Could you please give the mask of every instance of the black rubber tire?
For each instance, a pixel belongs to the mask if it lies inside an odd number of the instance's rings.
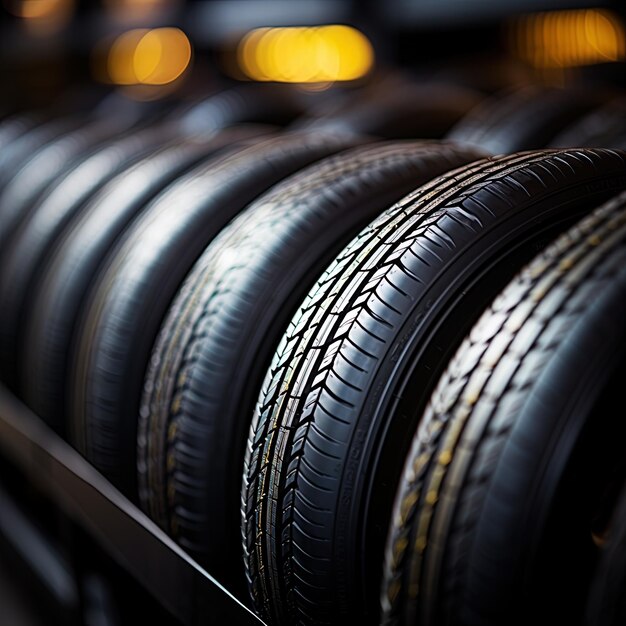
[[[493,154],[505,154],[522,150],[536,149],[548,146],[553,138],[563,129],[591,110],[606,102],[608,96],[599,90],[559,89],[548,89],[533,86],[494,96],[481,103],[456,125],[447,136],[449,140],[479,147]]]
[[[111,252],[93,288],[83,314],[71,368],[69,384],[73,390],[70,413],[72,439],[77,447],[100,471],[133,500],[137,500],[136,440],[138,414],[143,381],[153,344],[168,307],[184,278],[203,250],[227,223],[255,198],[284,177],[313,162],[356,143],[354,138],[324,136],[304,133],[274,137],[202,165],[181,178],[147,208]]]
[[[406,81],[388,81],[360,90],[346,101],[331,101],[330,106],[324,102],[323,110],[315,118],[315,110],[295,122],[292,127],[329,132],[348,132],[382,137],[390,139],[413,138],[440,138],[469,111],[477,106],[481,99],[477,93],[469,89],[445,84],[418,84]]]
[[[147,155],[167,140],[167,130],[157,127],[130,134],[84,155],[78,163],[49,185],[44,196],[35,203],[16,227],[0,256],[0,303],[0,378],[15,391],[17,379],[17,357],[18,337],[27,302],[32,293],[32,284],[42,269],[42,263],[46,254],[65,225],[82,209],[88,198],[117,173],[131,166],[137,160]]]
[[[250,139],[257,132],[251,127],[224,131],[209,139],[173,141],[115,177],[96,193],[66,227],[46,256],[29,289],[29,306],[24,308],[21,324],[18,328],[17,349],[18,390],[28,405],[60,434],[65,435],[65,417],[68,411],[67,369],[72,339],[87,292],[107,253],[119,236],[152,199],[175,180],[200,162],[214,157],[221,151]]]
[[[0,156],[1,161],[5,161],[4,151],[8,149],[12,142],[19,139],[22,136],[42,123],[44,119],[34,114],[22,114],[9,116],[1,120],[0,125]]]
[[[610,524],[607,542],[602,548],[598,566],[595,572],[589,595],[586,614],[587,619],[586,626],[623,626],[626,622],[626,488],[624,488]]]
[[[604,488],[624,483],[626,464],[623,455],[624,420],[614,404],[623,394],[626,347],[626,193],[579,222],[527,266],[495,300],[469,334],[442,377],[415,434],[399,488],[387,548],[382,597],[385,624],[516,626],[529,623],[581,625],[589,580],[598,551],[591,538],[595,515],[606,522],[615,503],[615,496],[602,503]],[[596,515],[605,506],[609,514]]]
[[[256,399],[272,355],[295,309],[323,269],[358,230],[417,185],[481,156],[475,150],[462,150],[443,144],[397,142],[362,146],[326,159],[279,183],[245,210],[204,252],[180,290],[161,329],[150,360],[139,417],[138,462],[140,497],[143,508],[216,576],[245,595],[245,579],[241,557],[239,493],[246,438]]]
[[[626,155],[610,151],[571,151],[519,154],[471,164],[425,185],[382,215],[349,244],[325,272],[293,318],[264,381],[250,433],[243,490],[242,519],[248,575],[255,604],[263,618],[275,624],[340,624],[349,618],[360,623],[377,623],[379,587],[384,544],[394,495],[390,486],[398,482],[404,456],[422,410],[446,363],[480,313],[521,266],[558,232],[626,184]]]
[[[27,217],[34,204],[64,171],[69,171],[81,162],[85,155],[102,143],[112,139],[120,133],[131,129],[122,117],[113,119],[95,120],[71,132],[66,133],[37,150],[22,166],[0,192],[0,263],[2,260],[3,252],[11,236],[17,228]]]
[[[582,118],[563,130],[551,143],[551,147],[598,147],[618,149],[626,149],[626,95],[611,100],[604,105],[592,111]]]
[[[36,124],[22,133],[7,145],[0,153],[0,194],[9,181],[13,178],[28,159],[32,157],[33,153],[67,133],[75,130],[87,122],[84,116],[73,116],[50,120],[40,124]]]
[[[249,83],[230,88],[210,96],[200,102],[194,104],[178,116],[177,123],[180,134],[195,136],[199,133],[210,132],[246,123],[284,126],[302,114],[305,110],[303,101],[296,97],[294,90],[289,85]]]

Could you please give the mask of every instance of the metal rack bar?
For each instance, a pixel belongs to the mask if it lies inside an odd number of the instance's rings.
[[[244,626],[264,623],[191,558],[142,512],[118,491],[81,456],[11,394],[0,385],[0,450],[15,464],[70,518],[82,528],[121,566],[140,582],[159,603],[185,624],[227,623]]]

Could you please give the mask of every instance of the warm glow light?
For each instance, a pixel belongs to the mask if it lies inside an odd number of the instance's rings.
[[[189,65],[192,51],[190,42],[184,33],[176,28],[158,28],[156,29],[133,29],[122,34],[114,41],[109,50],[107,61],[107,74],[111,82],[120,85],[164,85],[172,82],[182,75]]]
[[[109,50],[107,62],[107,70],[108,76],[113,83],[121,85],[127,85],[136,84],[139,82],[135,74],[133,61],[134,57],[134,53],[143,36],[147,35],[148,29],[135,29],[124,33],[115,39]]]
[[[367,74],[373,66],[374,56],[372,47],[368,39],[359,31],[343,24],[313,27],[259,28],[251,31],[239,43],[237,54],[239,67],[248,78],[259,81],[271,81],[295,83],[328,83],[358,79]]]
[[[25,20],[25,24],[36,32],[40,32],[44,34],[58,30],[66,24],[71,19],[74,8],[74,0],[13,0],[15,1],[4,2],[10,13]]]
[[[166,11],[174,9],[180,4],[180,0],[102,0],[111,15],[119,22],[131,22],[138,23],[138,20],[147,19]]]
[[[538,68],[560,68],[626,60],[626,32],[623,24],[617,15],[607,10],[587,9],[583,10],[559,11],[540,13],[524,16],[514,22],[511,43],[515,54],[525,61]]]
[[[56,12],[64,2],[57,0],[25,0],[19,4],[19,16],[26,19],[34,19],[47,17]]]

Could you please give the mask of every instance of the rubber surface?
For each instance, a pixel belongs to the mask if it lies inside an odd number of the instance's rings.
[[[35,114],[16,114],[5,118],[0,121],[0,154],[2,154],[0,159],[5,160],[4,151],[10,146],[13,141],[18,139],[23,135],[43,122],[43,119]]]
[[[622,388],[626,349],[626,193],[574,226],[522,271],[496,299],[469,334],[442,377],[419,424],[399,488],[387,550],[382,596],[385,624],[488,625],[542,623],[580,624],[595,551],[590,530],[603,486],[612,481],[610,469],[618,469],[623,485],[626,463],[620,462],[621,444],[610,444],[625,430],[614,402]]]
[[[224,90],[208,97],[202,101],[191,106],[176,120],[179,133],[195,136],[199,133],[209,132],[246,123],[265,124],[283,126],[304,113],[303,103],[295,97],[294,90],[284,85],[268,85],[251,83]]]
[[[384,543],[396,485],[410,437],[441,372],[475,319],[518,269],[557,233],[626,184],[626,155],[608,151],[572,151],[529,153],[481,161],[443,176],[422,187],[383,214],[350,243],[324,273],[293,318],[268,371],[255,411],[249,439],[242,505],[247,568],[253,597],[262,616],[272,623],[339,624],[349,618],[364,623],[378,623],[378,594]]]
[[[327,264],[360,228],[418,184],[480,156],[476,151],[460,150],[445,144],[399,142],[359,147],[328,158],[281,182],[250,206],[206,249],[180,290],[161,329],[146,378],[139,420],[138,458],[140,497],[144,509],[215,575],[229,577],[230,587],[245,591],[239,529],[239,493],[246,437],[255,402],[270,360],[296,307]]]
[[[391,139],[408,138],[440,138],[456,123],[480,102],[481,98],[477,93],[469,89],[442,84],[418,84],[402,81],[389,81],[361,90],[346,101],[339,100],[324,104],[323,109],[316,114],[314,109],[306,116],[296,121],[292,127],[322,130],[329,132],[348,132],[378,136]]]
[[[32,206],[46,189],[66,168],[70,169],[82,161],[85,154],[101,142],[112,139],[119,133],[130,130],[123,117],[103,120],[95,120],[50,142],[36,151],[22,166],[19,170],[0,192],[0,262],[2,258],[2,252],[12,234],[22,221],[26,219]]]
[[[202,165],[181,178],[147,208],[111,253],[91,293],[81,324],[68,383],[73,390],[70,417],[74,443],[97,468],[132,499],[136,500],[136,444],[137,420],[143,380],[152,346],[168,307],[183,279],[203,250],[227,223],[260,194],[283,178],[308,164],[354,144],[354,139],[306,134],[294,134],[268,139]]]
[[[66,133],[71,132],[87,122],[84,116],[73,116],[60,118],[33,125],[8,144],[0,153],[0,194],[6,185],[16,174],[33,153]]]
[[[130,167],[134,161],[146,155],[168,139],[163,128],[150,128],[126,136],[83,156],[77,164],[49,185],[44,196],[34,204],[15,229],[0,257],[0,300],[3,304],[0,310],[0,375],[8,386],[15,390],[17,377],[18,335],[33,283],[41,270],[45,255],[62,229],[83,206],[89,197],[118,172]]]
[[[446,134],[449,140],[479,147],[493,154],[504,154],[522,150],[542,148],[548,146],[557,133],[588,112],[606,101],[608,95],[598,90],[560,89],[549,89],[537,87],[528,87],[505,94],[498,94],[482,102]]]
[[[557,137],[553,139],[550,145],[554,147],[601,147],[619,149],[626,149],[626,95],[614,99],[592,111],[561,132]]]
[[[67,395],[71,392],[67,387],[69,353],[84,301],[107,253],[121,234],[152,199],[177,178],[202,161],[213,157],[219,152],[250,138],[256,131],[250,128],[240,129],[233,128],[206,139],[173,141],[115,177],[90,199],[84,208],[67,226],[45,259],[39,274],[30,287],[30,303],[25,313],[18,339],[18,389],[28,405],[58,432],[65,434],[65,418],[68,411]]]

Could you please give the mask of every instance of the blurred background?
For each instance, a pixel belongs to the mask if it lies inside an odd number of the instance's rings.
[[[248,81],[289,83],[292,90],[322,101],[331,93],[351,92],[402,75],[420,81],[450,82],[488,92],[535,83],[562,86],[578,81],[625,85],[625,3],[619,0],[600,2],[556,0],[349,0],[4,0],[0,29],[0,71],[2,78],[2,105],[6,113],[27,108],[89,109],[111,98],[121,97],[136,100],[190,99],[223,89],[230,84]]]

